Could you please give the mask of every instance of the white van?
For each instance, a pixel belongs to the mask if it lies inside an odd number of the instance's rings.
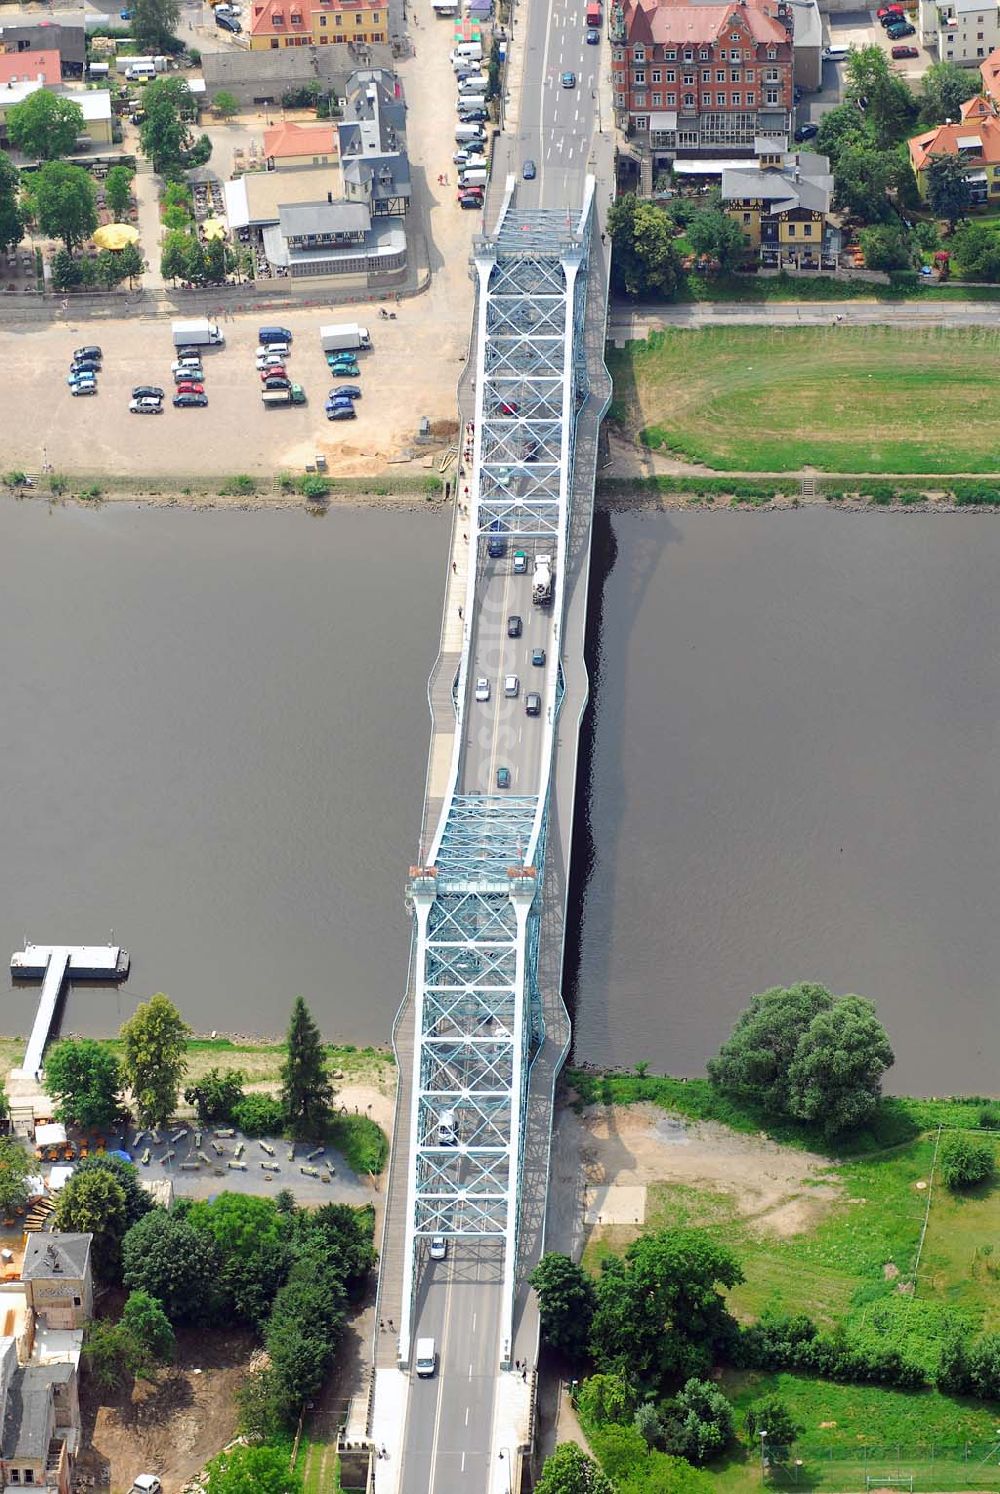
[[[828,60],[841,61],[847,58],[851,50],[849,46],[845,45],[830,45],[823,49],[823,57]]]
[[[464,188],[476,186],[485,186],[488,181],[488,170],[484,168],[467,168],[460,171],[460,186]]]
[[[125,76],[127,80],[146,82],[156,78],[156,67],[152,61],[136,60],[126,68]]]
[[[434,1338],[421,1338],[416,1341],[415,1360],[416,1374],[420,1377],[433,1377],[436,1370],[436,1346]]]
[[[461,84],[461,91],[464,93],[474,93],[485,94],[488,88],[488,79],[481,74],[465,78]]]
[[[477,42],[464,42],[458,44],[449,57],[453,67],[462,66],[468,61],[481,62],[483,54],[481,44]]]
[[[472,110],[481,109],[486,107],[486,103],[484,95],[476,93],[469,93],[464,91],[459,93],[457,100],[457,110],[461,112],[468,109]]]

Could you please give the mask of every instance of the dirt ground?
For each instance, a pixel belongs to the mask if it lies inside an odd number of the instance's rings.
[[[674,1183],[703,1188],[729,1196],[737,1212],[753,1226],[783,1237],[812,1227],[840,1192],[829,1180],[828,1159],[782,1147],[764,1138],[740,1135],[712,1122],[688,1122],[647,1103],[628,1107],[589,1106],[579,1114],[565,1106],[558,1113],[553,1148],[552,1193],[550,1199],[551,1247],[578,1257],[591,1236],[615,1227],[618,1240],[623,1226],[639,1227],[644,1222],[647,1187],[657,1183]]]
[[[114,1494],[125,1494],[137,1472],[155,1472],[160,1476],[166,1494],[176,1494],[236,1433],[236,1394],[245,1377],[254,1346],[252,1335],[241,1332],[216,1332],[206,1335],[194,1330],[180,1330],[178,1334],[177,1362],[129,1391],[114,1395],[97,1391],[91,1378],[84,1375],[81,1390],[83,1448],[78,1463],[78,1472],[95,1475],[98,1487],[103,1483]]]

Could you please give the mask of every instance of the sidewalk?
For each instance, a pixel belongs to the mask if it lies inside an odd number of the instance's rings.
[[[143,288],[147,291],[162,291],[166,286],[160,271],[161,245],[161,226],[159,210],[159,179],[153,173],[149,162],[138,154],[138,131],[129,130],[128,147],[136,151],[137,169],[133,186],[138,212],[138,225],[140,237],[140,246],[148,267],[143,276]]]

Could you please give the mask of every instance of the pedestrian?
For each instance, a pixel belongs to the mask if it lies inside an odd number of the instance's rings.
[[[388,1320],[388,1327],[390,1332],[394,1331],[394,1325],[393,1321],[390,1317]]]
[[[463,620],[463,609],[460,605],[457,610],[458,610],[458,614],[459,620]]]
[[[383,1332],[385,1331],[386,1325],[384,1320],[380,1320],[379,1326],[379,1330]]]
[[[522,1379],[525,1384],[527,1380],[527,1370],[526,1365],[522,1370]]]
[[[457,573],[457,562],[453,561],[452,564],[452,569],[453,573]]]
[[[388,1454],[387,1448],[383,1445],[381,1449],[381,1455],[384,1459],[388,1460],[389,1455]]]

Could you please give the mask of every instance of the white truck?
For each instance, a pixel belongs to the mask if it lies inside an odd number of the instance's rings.
[[[223,345],[225,340],[224,335],[217,323],[203,319],[176,321],[172,322],[172,332],[174,347],[184,346]]]
[[[371,347],[371,337],[368,329],[355,323],[320,326],[319,330],[320,344],[324,352],[329,352],[362,348],[367,349]]]
[[[534,568],[532,582],[532,602],[538,606],[546,606],[552,599],[552,583],[551,554],[537,554],[534,561]]]

